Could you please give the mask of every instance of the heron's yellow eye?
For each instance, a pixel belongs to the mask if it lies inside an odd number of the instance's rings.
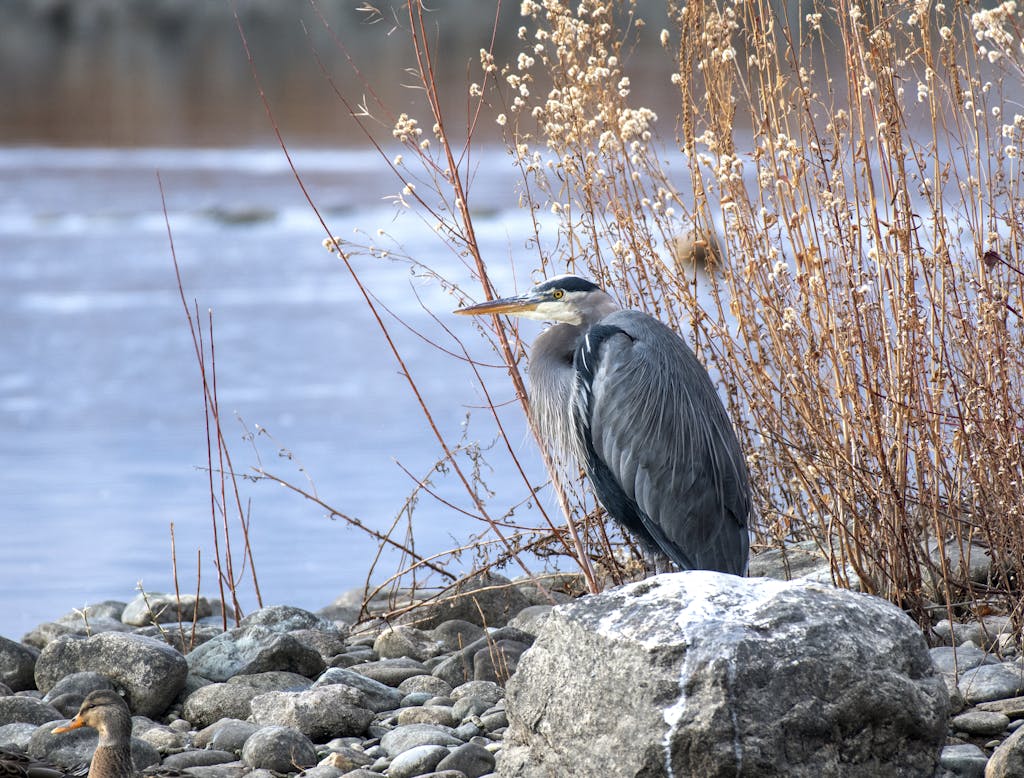
[[[560,289],[557,289],[552,292],[552,297],[557,300],[562,299],[564,295],[564,291]]]

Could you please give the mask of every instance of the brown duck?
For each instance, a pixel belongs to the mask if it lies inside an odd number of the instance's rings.
[[[135,773],[131,752],[132,719],[128,706],[121,696],[110,690],[93,691],[85,697],[76,716],[67,724],[51,730],[56,734],[67,732],[85,726],[95,728],[99,734],[99,743],[92,759],[87,778],[131,778]]]

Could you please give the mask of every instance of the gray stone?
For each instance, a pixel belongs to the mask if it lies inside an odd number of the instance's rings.
[[[990,654],[975,647],[965,646],[960,647],[940,646],[930,649],[929,653],[937,670],[943,673],[950,673],[959,672],[976,667],[982,664],[995,664],[999,661]]]
[[[396,728],[384,734],[381,738],[380,744],[389,757],[393,758],[402,753],[412,748],[423,745],[446,746],[457,746],[463,743],[452,734],[453,730],[449,727],[430,724],[413,724],[408,726]]]
[[[128,633],[132,632],[132,628],[122,623],[119,619],[98,618],[90,621],[88,625],[80,620],[76,623],[45,622],[38,625],[23,636],[22,643],[31,647],[42,650],[52,642],[61,637],[76,637],[83,638],[107,632],[117,632]]]
[[[346,685],[336,684],[300,692],[270,692],[252,699],[252,720],[258,724],[275,724],[294,728],[313,740],[322,740],[332,737],[363,734],[373,718],[373,713],[362,705],[364,697],[357,689]]]
[[[313,687],[313,680],[297,673],[285,671],[268,671],[256,673],[237,675],[227,680],[228,685],[241,685],[259,692],[282,691],[302,691]]]
[[[316,651],[303,645],[291,636],[258,624],[229,630],[199,646],[188,655],[188,664],[191,671],[213,681],[225,681],[234,676],[278,670],[294,672],[309,678],[319,675],[325,667],[323,659]]]
[[[35,688],[34,671],[38,650],[0,636],[0,682],[16,692]]]
[[[950,727],[954,730],[977,736],[997,735],[1005,731],[1009,724],[1009,718],[1001,713],[976,710],[972,709],[953,717],[950,721]]]
[[[455,701],[453,708],[453,713],[456,718],[461,721],[474,716],[479,716],[492,707],[492,702],[486,699],[473,696],[467,696]]]
[[[437,765],[437,770],[456,770],[462,773],[467,778],[478,778],[493,771],[495,766],[495,757],[486,748],[474,743],[467,743],[451,750],[450,754],[440,761]]]
[[[190,750],[168,756],[162,762],[162,768],[183,770],[194,767],[227,764],[237,761],[238,755],[231,752],[213,749],[206,749],[202,750]]]
[[[981,710],[1003,713],[1011,719],[1017,719],[1024,718],[1024,696],[1019,696],[1008,698],[979,703],[976,707]]]
[[[398,687],[404,680],[417,675],[426,674],[427,670],[422,663],[406,658],[394,658],[359,664],[348,669],[391,687]]]
[[[1015,731],[995,749],[988,761],[985,770],[985,778],[1019,778],[1024,775],[1024,726]]]
[[[509,724],[497,763],[500,776],[600,775],[612,763],[620,775],[718,775],[869,778],[884,775],[932,777],[946,732],[948,695],[934,668],[920,630],[902,611],[879,599],[814,583],[738,578],[713,572],[692,571],[655,577],[556,608],[509,683],[506,701]]]
[[[400,710],[397,716],[399,726],[403,726],[420,723],[441,725],[449,727],[453,727],[460,723],[456,718],[451,707],[432,705],[411,707]]]
[[[139,738],[153,746],[163,756],[179,752],[186,747],[187,736],[183,733],[172,731],[169,726],[155,725],[141,732],[137,726],[135,733]]]
[[[503,639],[491,643],[473,655],[474,680],[479,681],[483,680],[504,683],[514,674],[520,658],[525,651],[529,649],[530,645],[526,643],[514,640]]]
[[[402,697],[401,704],[401,708],[421,706],[425,704],[435,696],[429,692],[413,692]]]
[[[1019,664],[1013,662],[979,666],[965,671],[960,674],[958,685],[962,692],[965,700],[970,704],[1014,697],[1024,692],[1024,668]]]
[[[201,687],[187,697],[184,704],[183,713],[186,719],[199,728],[206,727],[221,719],[246,719],[251,715],[251,699],[267,692],[240,684],[217,683]]]
[[[121,622],[123,612],[127,605],[124,601],[106,600],[98,603],[88,604],[83,608],[70,611],[57,619],[58,623],[70,625],[76,627],[80,626],[91,630],[96,622],[102,620],[110,620]]]
[[[273,770],[282,773],[296,772],[302,768],[314,766],[317,762],[316,751],[311,741],[299,731],[285,726],[266,726],[257,731],[246,741],[243,751],[243,761],[252,768]]]
[[[137,595],[122,611],[121,621],[126,624],[138,627],[167,623],[190,622],[213,615],[213,610],[209,602],[205,597],[188,594],[176,595],[172,593],[148,592]]]
[[[364,752],[352,747],[341,746],[331,750],[333,751],[318,763],[322,766],[328,766],[341,772],[346,772],[372,764],[374,759]]]
[[[381,659],[387,659],[403,657],[411,658],[421,662],[440,654],[444,651],[444,647],[428,633],[413,627],[404,625],[398,625],[384,629],[377,637],[372,648]]]
[[[323,686],[341,684],[357,689],[362,696],[362,706],[376,712],[396,709],[401,705],[402,693],[394,688],[350,669],[340,668],[330,668],[323,673],[312,686],[317,689]]]
[[[288,633],[301,644],[316,651],[325,659],[343,653],[347,647],[345,641],[346,631],[332,626],[330,630],[322,628],[316,629],[311,628],[293,630]]]
[[[388,778],[412,778],[430,773],[445,756],[449,755],[449,750],[443,746],[435,745],[422,745],[406,750],[393,758],[387,772]]]
[[[493,708],[480,714],[479,718],[485,729],[490,732],[494,732],[498,730],[506,728],[509,724],[506,710],[502,708]]]
[[[529,606],[518,613],[514,618],[510,620],[508,626],[514,627],[534,636],[538,634],[544,623],[553,610],[553,606],[548,604],[538,604]]]
[[[187,774],[189,778],[241,778],[251,770],[248,765],[242,761],[237,761],[229,763],[207,766],[190,767]]]
[[[942,748],[939,763],[940,767],[951,773],[958,778],[981,778],[985,774],[988,758],[980,748],[972,744],[960,744],[956,745],[948,745]]]
[[[240,755],[245,742],[259,727],[254,723],[231,718],[223,718],[195,733],[193,740],[194,746],[198,748],[210,748],[218,750],[227,751]]]
[[[515,615],[530,604],[521,592],[507,578],[489,573],[482,573],[453,586],[442,592],[433,600],[418,606],[399,617],[400,623],[409,624],[424,630],[431,629],[448,620],[459,619],[483,626],[503,626]]]
[[[303,778],[339,778],[343,773],[343,771],[335,767],[321,764],[303,771],[299,774]]]
[[[180,653],[165,643],[153,639],[130,634],[107,632],[85,639],[59,638],[50,643],[41,653],[36,664],[36,687],[46,693],[61,679],[73,673],[85,671],[94,671],[106,677],[123,692],[130,708],[137,714],[156,718],[167,710],[184,686],[188,670],[187,662]]]
[[[224,633],[221,627],[207,624],[183,624],[171,623],[133,629],[134,634],[150,637],[167,643],[183,654],[187,654],[200,645]]]
[[[992,650],[1000,645],[1001,639],[1011,635],[1013,630],[1009,617],[1000,615],[991,615],[980,618],[976,621],[963,623],[946,620],[942,620],[933,627],[933,632],[946,643],[961,646],[965,643],[969,643],[986,650]]]
[[[252,613],[242,619],[240,626],[244,628],[256,626],[264,627],[273,631],[281,633],[290,632],[294,630],[316,629],[333,631],[338,628],[329,621],[313,613],[297,607],[284,605],[266,607]]]
[[[486,630],[478,624],[459,619],[450,619],[434,627],[428,634],[448,653],[458,651],[485,636]]]
[[[455,701],[470,697],[488,701],[489,705],[493,705],[504,699],[506,695],[505,689],[496,683],[489,681],[479,681],[475,680],[463,683],[452,690],[450,696]]]
[[[26,696],[14,696],[0,697],[0,725],[15,723],[27,723],[40,725],[63,718],[60,712],[49,704],[41,700]]]
[[[90,692],[98,690],[114,690],[114,686],[110,682],[107,677],[99,673],[88,671],[83,671],[65,676],[55,683],[43,697],[44,701],[53,704],[57,698],[64,697],[77,699],[74,709],[69,714],[64,704],[59,706],[55,704],[67,717],[72,717],[83,700]]]
[[[452,689],[451,685],[443,680],[432,675],[416,675],[408,678],[400,683],[398,687],[399,692],[406,694],[421,692],[427,693],[433,696],[450,696]]]
[[[39,726],[35,724],[20,722],[0,725],[0,748],[12,748],[23,751],[27,750],[31,737]]]
[[[481,652],[494,652],[499,659],[503,655],[495,648],[504,641],[513,641],[529,646],[535,641],[533,636],[516,628],[507,626],[497,629],[447,657],[432,670],[432,674],[455,686],[470,680],[475,680],[475,656]],[[494,680],[494,678],[482,678],[481,680]]]

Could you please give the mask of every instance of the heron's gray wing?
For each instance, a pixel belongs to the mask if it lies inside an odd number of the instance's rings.
[[[575,359],[577,374],[574,414],[588,456],[587,467],[601,501],[609,512],[649,544],[656,545],[683,569],[710,569],[739,574],[745,572],[749,543],[747,527],[750,499],[746,468],[732,425],[704,367],[674,331],[648,315],[633,311],[619,311],[605,318],[582,338]]]

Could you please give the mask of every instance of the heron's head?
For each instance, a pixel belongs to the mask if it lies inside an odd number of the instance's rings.
[[[466,315],[505,314],[546,321],[555,321],[578,325],[599,320],[618,308],[608,294],[593,282],[573,275],[561,275],[543,281],[524,294],[517,296],[498,299],[456,310],[455,313]]]

